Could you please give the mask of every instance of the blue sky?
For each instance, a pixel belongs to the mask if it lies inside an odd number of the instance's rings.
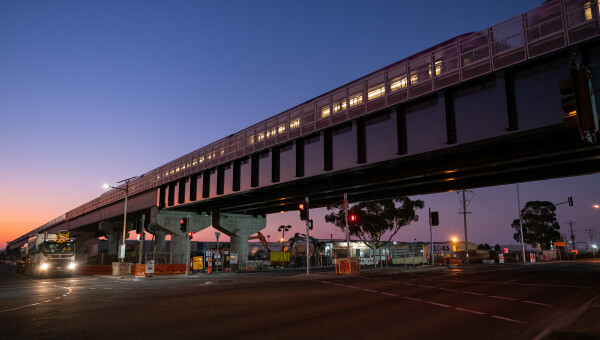
[[[102,194],[102,185],[140,174],[387,65],[460,34],[483,29],[536,7],[541,1],[314,1],[21,1],[4,0],[0,4],[0,186],[0,245]],[[495,188],[475,189],[469,216],[469,239],[479,243],[514,243],[509,223],[517,214],[515,185]],[[577,207],[559,206],[559,222],[575,220],[580,239],[586,235],[583,230],[593,226],[599,212],[591,210],[599,175],[520,185],[522,205],[528,200],[565,201],[567,196],[574,196]],[[439,207],[442,224],[436,232],[444,240],[454,233],[464,234],[456,192],[422,196],[427,206]],[[266,234],[276,235],[275,229],[281,224],[291,224],[300,232],[301,224],[296,212],[269,216]],[[404,230],[395,238],[400,241],[429,238],[428,231],[420,221]],[[316,222],[318,237],[341,236],[322,221]],[[212,231],[206,231],[195,239],[213,239]]]

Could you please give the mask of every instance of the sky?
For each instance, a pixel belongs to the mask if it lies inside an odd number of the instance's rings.
[[[542,0],[381,1],[259,1],[37,1],[3,0],[0,7],[0,249],[15,238],[104,193],[103,185],[141,174],[360,77],[458,35],[486,28],[538,6]],[[600,176],[594,175],[520,184],[521,205],[530,200],[547,200],[558,204],[573,195],[575,206],[558,205],[557,216],[563,234],[567,231],[567,221],[575,221],[576,241],[589,240],[588,228],[597,228],[595,239],[600,238],[600,212],[590,207],[600,199],[596,193]],[[490,188],[479,188],[467,193],[470,203],[467,210],[468,240],[476,243],[513,244],[511,223],[518,215],[516,184]],[[430,240],[426,209],[440,211],[440,226],[433,229],[434,241],[444,241],[453,236],[465,237],[458,193],[451,192],[415,197],[426,201],[420,220],[403,229],[393,238],[397,241]],[[262,232],[273,241],[279,238],[278,225],[293,225],[291,232],[304,232],[297,211],[267,216],[267,229]],[[323,221],[323,209],[310,212],[315,224],[314,237],[341,239],[344,235]],[[214,230],[208,229],[196,234],[194,240],[214,241]]]

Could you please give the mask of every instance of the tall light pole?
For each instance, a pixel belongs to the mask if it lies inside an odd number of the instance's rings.
[[[127,210],[128,190],[129,182],[139,176],[134,176],[116,183],[125,183],[125,188],[122,188],[122,186],[116,187],[111,186],[107,184],[104,184],[104,188],[106,189],[110,188],[123,191],[125,192],[124,209],[123,230],[122,239],[122,243],[121,248],[119,252],[119,256],[120,262],[124,262],[125,252],[126,229],[127,217]]]

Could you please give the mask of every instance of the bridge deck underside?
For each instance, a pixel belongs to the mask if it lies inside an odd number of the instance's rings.
[[[326,205],[340,200],[346,191],[350,201],[359,201],[406,195],[424,194],[469,188],[481,187],[594,173],[600,169],[600,147],[583,143],[577,136],[567,134],[562,124],[521,134],[491,139],[483,143],[471,143],[438,151],[372,164],[324,175],[302,179],[289,183],[281,184],[193,203],[176,206],[169,209],[204,212],[215,210],[252,214],[263,214],[297,209],[297,203],[307,195],[315,205]]]

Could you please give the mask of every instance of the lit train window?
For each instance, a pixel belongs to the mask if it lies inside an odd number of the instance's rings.
[[[274,127],[266,131],[266,138],[269,138],[275,136],[276,132],[276,130]]]
[[[224,148],[221,148],[220,152],[220,156],[222,156],[226,153],[225,152]]]
[[[415,71],[411,72],[410,77],[410,84],[413,85],[417,84],[418,80],[418,76]]]
[[[282,125],[279,125],[278,129],[278,133],[281,134],[285,132],[286,128],[285,124],[280,124]]]
[[[334,102],[332,105],[333,109],[333,113],[338,113],[336,112],[342,111],[346,109],[346,101],[344,100],[342,101]]]
[[[592,3],[596,2],[595,6],[596,5],[598,12],[599,17],[600,15],[600,0],[596,0],[594,1],[589,1],[585,2],[584,7],[584,13],[585,19],[586,21],[594,19],[592,8]]]
[[[324,118],[330,115],[331,112],[330,107],[329,105],[328,105],[321,108],[321,118]]]
[[[391,80],[390,87],[391,92],[393,92],[397,90],[402,89],[407,87],[407,80],[406,75],[401,75],[401,76],[394,78]]]
[[[204,157],[200,157],[199,159],[199,163],[202,163],[204,161]]]
[[[254,135],[253,135],[249,137],[249,143],[250,145],[254,144]]]
[[[349,106],[351,107],[362,104],[363,102],[363,97],[362,93],[358,93],[351,96],[350,95],[349,102]]]
[[[441,61],[436,61],[434,65],[435,65],[435,75],[438,76],[441,74],[442,68],[442,61],[440,60]],[[429,77],[431,77],[431,68],[429,68]]]
[[[259,142],[264,140],[265,139],[265,135],[264,132],[259,132],[257,135],[257,141]]]
[[[294,129],[299,127],[300,125],[300,118],[297,118],[293,120],[290,123],[290,129]]]
[[[372,100],[380,97],[384,95],[385,93],[385,85],[386,84],[382,83],[368,89],[368,100]]]

